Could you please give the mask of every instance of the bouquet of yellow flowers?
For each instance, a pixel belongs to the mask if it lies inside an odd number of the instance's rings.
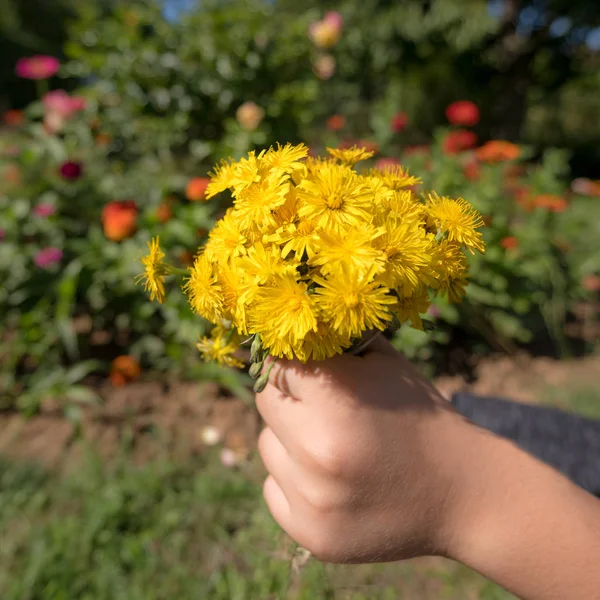
[[[422,329],[422,315],[428,311],[434,294],[447,294],[451,302],[461,301],[469,274],[465,251],[485,251],[480,229],[483,225],[481,215],[462,199],[452,199],[432,193],[419,198],[413,190],[421,182],[399,166],[357,172],[354,165],[373,156],[362,148],[328,149],[328,158],[309,158],[307,146],[290,144],[257,153],[253,151],[239,161],[224,161],[215,168],[206,194],[209,198],[229,189],[234,203],[217,222],[186,276],[183,288],[194,312],[215,325],[210,336],[197,343],[203,358],[232,366],[244,366],[235,354],[242,343],[252,344],[250,375],[257,380],[255,389],[260,391],[267,384],[269,372],[262,372],[266,357],[323,360],[353,348],[367,334],[407,324]],[[165,301],[165,277],[178,271],[165,262],[158,240],[151,241],[149,255],[142,259],[146,271],[140,276],[152,298]]]

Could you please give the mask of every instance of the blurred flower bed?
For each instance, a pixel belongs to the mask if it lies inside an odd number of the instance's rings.
[[[372,165],[401,164],[423,179],[424,188],[468,200],[485,215],[487,254],[472,256],[472,278],[465,303],[455,308],[438,299],[426,317],[428,333],[403,329],[396,343],[413,358],[436,360],[452,340],[466,335],[476,351],[505,350],[543,338],[564,354],[572,348],[564,326],[576,317],[579,304],[599,297],[600,283],[600,182],[580,178],[570,183],[567,153],[550,149],[539,160],[531,149],[501,140],[480,143],[476,129],[485,108],[463,99],[446,107],[447,125],[434,131],[431,139],[419,139],[408,108],[392,93],[365,109],[355,102],[340,103],[332,88],[340,60],[342,72],[349,70],[349,54],[336,55],[347,31],[340,12],[308,13],[301,19],[265,21],[265,5],[242,11],[233,3],[211,9],[210,18],[195,12],[175,23],[167,21],[156,6],[134,2],[106,17],[89,6],[73,24],[64,62],[48,56],[22,57],[14,71],[37,87],[38,100],[22,111],[6,111],[0,131],[0,408],[17,406],[31,415],[46,397],[62,397],[68,416],[77,419],[77,404],[95,401],[94,393],[81,384],[89,374],[109,374],[114,385],[125,385],[146,370],[176,377],[209,376],[200,368],[193,344],[206,330],[179,294],[170,294],[164,306],[152,303],[134,281],[147,240],[157,235],[173,263],[187,268],[213,222],[226,207],[205,199],[208,169],[220,159],[277,143],[305,141],[316,155],[329,146],[361,145],[377,153]],[[81,82],[75,93],[62,88],[62,81]],[[578,341],[591,350],[594,339]]]

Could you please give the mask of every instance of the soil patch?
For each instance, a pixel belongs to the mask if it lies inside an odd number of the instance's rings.
[[[75,465],[90,446],[107,461],[126,448],[131,459],[139,463],[166,457],[176,460],[199,454],[207,448],[201,433],[207,427],[213,427],[220,433],[223,446],[233,450],[238,457],[244,457],[253,449],[261,426],[260,419],[253,407],[225,393],[216,384],[139,382],[117,389],[106,381],[99,389],[103,405],[85,408],[80,436],[71,423],[67,422],[58,407],[49,403],[34,418],[26,419],[17,413],[0,413],[0,453],[11,457],[42,462],[49,466]],[[476,369],[474,381],[470,382],[459,376],[439,378],[435,384],[448,399],[456,391],[469,391],[479,395],[493,395],[524,402],[542,403],[550,389],[571,387],[576,389],[597,386],[600,379],[600,355],[571,361],[561,361],[524,355],[513,358],[502,356],[492,357],[481,362]]]

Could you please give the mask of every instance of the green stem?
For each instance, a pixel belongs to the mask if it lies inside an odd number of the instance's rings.
[[[39,100],[41,101],[44,96],[48,93],[49,89],[48,80],[44,79],[42,80],[35,80],[36,92]]]
[[[169,273],[173,275],[185,276],[189,276],[189,272],[187,269],[183,269],[170,265],[169,266]]]

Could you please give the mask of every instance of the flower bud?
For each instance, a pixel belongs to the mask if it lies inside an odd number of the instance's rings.
[[[249,369],[249,375],[254,379],[258,379],[261,375],[264,364],[264,362],[260,361],[262,362],[256,362],[251,365]]]
[[[269,380],[269,376],[270,372],[268,371],[260,376],[256,382],[254,386],[254,389],[255,393],[261,393],[265,389],[267,385]]]
[[[251,347],[251,362],[258,363],[263,361],[263,346],[261,337],[259,335],[255,335]]]

